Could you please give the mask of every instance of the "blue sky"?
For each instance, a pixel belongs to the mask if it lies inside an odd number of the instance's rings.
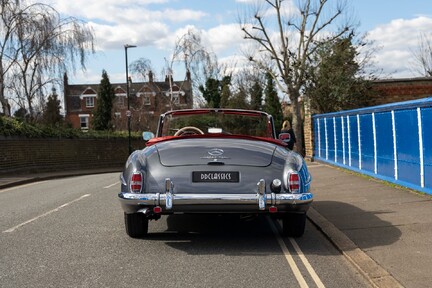
[[[50,4],[63,14],[73,16],[83,20],[93,27],[96,35],[97,54],[91,57],[87,64],[87,72],[78,72],[74,75],[69,75],[70,83],[99,83],[103,68],[107,71],[112,83],[125,81],[125,67],[124,44],[133,44],[139,47],[128,50],[129,63],[140,58],[150,59],[155,70],[155,74],[160,73],[165,63],[164,58],[169,58],[176,39],[190,28],[200,31],[204,41],[216,54],[220,63],[229,63],[233,59],[243,57],[238,48],[244,44],[238,22],[239,12],[250,2],[254,2],[258,0],[140,0],[135,1],[121,0],[43,0],[42,2]],[[416,49],[421,32],[432,37],[432,2],[425,0],[348,0],[350,10],[360,23],[359,31],[368,33],[368,39],[373,40],[380,48],[375,57],[376,68],[382,69],[386,78],[421,77],[413,69],[412,51]],[[178,75],[174,69],[174,79],[179,80],[183,79],[185,75]],[[287,3],[297,3],[297,0],[286,0]],[[332,3],[338,0],[328,0]]]

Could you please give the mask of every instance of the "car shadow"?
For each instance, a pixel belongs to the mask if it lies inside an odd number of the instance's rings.
[[[215,214],[185,214],[183,215],[171,215],[163,218],[159,221],[166,221],[167,227],[166,231],[160,232],[151,232],[151,227],[148,235],[142,240],[149,241],[159,241],[172,248],[191,255],[263,256],[276,255],[280,255],[281,249],[277,239],[268,220],[273,222],[279,234],[281,229],[279,223],[264,215],[243,216],[235,214],[223,214],[219,215]],[[314,227],[312,223],[308,222],[306,226],[305,234],[300,238],[295,238],[298,243],[303,242],[307,247],[302,247],[308,254],[323,255],[337,255],[341,253],[334,249],[321,249],[322,242],[326,242],[323,235]],[[282,238],[288,247],[290,245],[287,237]]]
[[[401,238],[402,234],[401,230],[396,226],[390,222],[383,219],[392,219],[392,214],[397,213],[389,208],[384,208],[378,211],[365,211],[353,205],[341,202],[333,201],[315,201],[312,207],[322,216],[335,226],[360,248],[365,249],[390,245],[396,242]]]
[[[280,249],[276,242],[275,236],[269,225],[267,218],[263,215],[243,216],[236,214],[184,214],[182,215],[171,215],[161,219],[166,219],[167,223],[167,230],[163,232],[152,232],[151,230],[144,240],[151,241],[162,241],[167,245],[173,248],[192,255],[217,255],[221,254],[233,256],[237,256],[252,255],[256,256],[273,255],[280,255]]]
[[[165,232],[151,232],[145,237],[145,241],[162,241],[170,247],[192,254],[215,254],[244,255],[259,255],[280,254],[280,248],[276,243],[276,239],[266,215],[243,216],[236,214],[184,214],[164,216],[161,221],[166,220],[167,228]],[[313,203],[313,207],[317,211],[362,249],[391,245],[399,240],[403,232],[389,222],[381,219],[380,215],[394,212],[390,210],[372,211],[365,211],[349,204],[333,201],[318,201]],[[309,220],[306,226],[305,235],[294,240],[302,247],[303,254],[319,254],[323,255],[339,253],[317,248],[318,244],[324,236],[319,234],[320,227],[316,228]],[[280,227],[276,221],[276,227],[280,233]],[[288,238],[284,237],[285,244],[289,242]]]

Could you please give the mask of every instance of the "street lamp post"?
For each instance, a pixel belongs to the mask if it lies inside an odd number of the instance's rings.
[[[125,50],[125,54],[126,72],[126,86],[127,106],[127,110],[126,114],[128,118],[128,146],[129,156],[132,152],[131,141],[131,116],[130,105],[129,88],[129,84],[128,65],[128,60],[127,49],[130,48],[134,48],[138,46],[126,44],[124,46]]]

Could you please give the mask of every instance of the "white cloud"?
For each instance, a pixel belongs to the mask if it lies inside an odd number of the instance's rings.
[[[220,25],[210,29],[204,33],[205,37],[216,54],[227,52],[229,50],[231,53],[236,51],[240,44],[245,41],[243,38],[243,33],[240,28],[239,24],[230,24],[226,25]]]
[[[201,11],[189,9],[180,9],[176,10],[164,7],[158,10],[153,10],[149,8],[148,4],[161,4],[169,2],[165,0],[141,0],[137,1],[117,0],[92,1],[84,0],[60,0],[56,1],[48,0],[43,2],[53,6],[56,10],[65,15],[72,16],[89,22],[88,24],[92,26],[95,32],[97,48],[102,50],[107,49],[116,49],[126,43],[131,43],[143,46],[152,46],[164,38],[171,37],[170,32],[170,24],[186,23],[200,20],[208,14]]]
[[[377,66],[384,70],[384,74],[393,73],[392,77],[410,77],[421,76],[419,75],[414,75],[411,70],[410,67],[412,59],[412,51],[415,50],[419,43],[419,38],[422,33],[430,33],[432,30],[432,18],[422,16],[412,19],[396,19],[387,24],[379,26],[369,32],[368,38],[376,42],[377,45],[383,47],[376,55]]]
[[[203,44],[217,54],[220,63],[237,63],[241,65],[242,52],[252,48],[254,43],[243,39],[243,34],[235,18],[230,18],[229,22],[223,21],[228,18],[226,10],[210,11],[205,12],[197,8],[185,9],[181,8],[175,9],[182,0],[92,0],[42,0],[43,3],[49,4],[65,16],[73,16],[88,22],[93,27],[96,37],[96,47],[99,51],[122,50],[124,44],[134,44],[140,47],[149,47],[155,51],[151,56],[142,55],[154,62],[158,61],[163,62],[163,57],[169,57],[176,40],[190,29],[195,29],[201,32]],[[413,77],[410,67],[412,52],[418,44],[420,34],[432,32],[432,16],[420,15],[412,19],[396,19],[386,24],[381,25],[371,30],[368,37],[383,48],[376,54],[377,67],[383,69],[385,74],[397,71],[392,77]],[[283,12],[285,16],[294,16],[298,11],[294,0],[286,0],[283,5]],[[265,0],[234,0],[239,5],[246,6],[250,4],[260,6]],[[89,76],[92,71],[87,71],[86,75],[81,74],[78,78],[83,79],[100,79],[100,71],[95,68],[95,78]],[[95,61],[94,66],[109,67],[110,61]],[[119,71],[119,75],[111,75],[116,79],[124,78]],[[271,14],[265,14],[266,18],[271,18]],[[119,55],[123,55],[123,51],[119,51]]]

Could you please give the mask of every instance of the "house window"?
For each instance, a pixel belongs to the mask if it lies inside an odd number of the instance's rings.
[[[87,114],[83,115],[79,115],[80,121],[80,127],[82,130],[86,130],[89,129],[89,115]]]
[[[86,102],[86,106],[87,108],[91,108],[94,107],[94,101],[95,97],[85,97]]]
[[[172,96],[172,100],[174,104],[180,104],[179,93],[180,92],[173,92]]]
[[[145,93],[144,96],[144,105],[151,105],[151,102],[150,93]]]
[[[117,96],[117,103],[119,107],[125,107],[126,97],[124,96]]]

